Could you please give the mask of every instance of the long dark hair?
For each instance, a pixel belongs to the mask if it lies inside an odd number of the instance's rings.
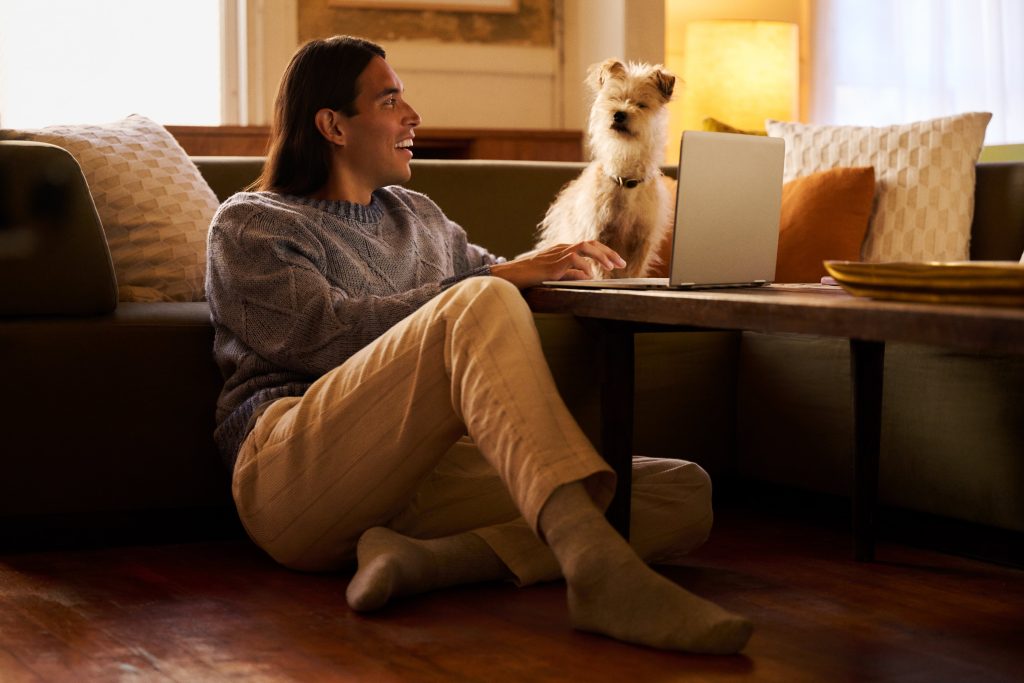
[[[252,186],[256,189],[303,196],[315,192],[326,184],[330,167],[330,147],[315,125],[316,112],[324,108],[338,110],[349,116],[355,115],[354,103],[357,95],[356,80],[375,56],[386,58],[383,48],[367,40],[350,36],[336,36],[326,39],[312,40],[299,48],[286,68],[277,93],[266,161],[261,176]]]

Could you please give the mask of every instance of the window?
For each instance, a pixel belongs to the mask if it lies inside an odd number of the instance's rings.
[[[1024,42],[1020,39],[1024,26],[1024,0],[816,0],[816,13],[812,120],[819,123],[877,125],[907,122],[971,111],[990,111],[994,115],[987,132],[986,144],[1024,143]]]
[[[0,0],[0,125],[7,127],[35,127],[58,123],[107,122],[137,112],[166,125],[216,125],[222,123],[221,0],[176,0],[167,3],[148,0]]]

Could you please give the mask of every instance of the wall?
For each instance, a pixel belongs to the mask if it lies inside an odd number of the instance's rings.
[[[616,57],[627,60],[660,63],[664,58],[664,36],[665,0],[564,0],[563,43],[563,71],[562,104],[563,120],[566,127],[585,130],[592,96],[584,85],[587,67],[610,57]]]
[[[299,42],[340,33],[356,34],[378,42],[388,53],[388,60],[402,79],[410,102],[418,109],[426,128],[510,128],[546,130],[564,128],[559,52],[561,0],[520,0],[518,12],[509,14],[472,12],[364,9],[332,6],[329,0],[298,0]]]
[[[237,82],[239,89],[235,103],[240,108],[226,119],[244,125],[268,125],[272,119],[273,103],[281,76],[299,43],[297,24],[297,0],[228,0],[224,4],[226,10],[225,21],[237,22],[239,34],[246,38],[226,46],[225,63],[228,69],[240,69]]]
[[[642,61],[661,62],[664,54],[664,0],[520,0],[518,12],[509,14],[439,11],[379,10],[332,6],[329,0],[285,0],[297,3],[297,33],[295,45],[313,38],[345,33],[364,36],[380,43],[388,52],[389,60],[403,79],[409,98],[424,119],[424,126],[439,128],[474,128],[561,129],[584,130],[591,97],[583,83],[587,66],[611,56]],[[275,75],[268,72],[265,89],[273,93],[284,62]]]
[[[554,0],[519,0],[519,9],[516,13],[400,10],[379,10],[332,5],[331,0],[300,0],[298,20],[300,41],[336,34],[356,34],[375,41],[418,40],[452,43],[470,43],[549,47],[554,45]]]
[[[405,84],[410,100],[423,116],[425,127],[447,128],[585,129],[591,96],[583,84],[587,67],[608,57],[671,64],[681,77],[686,22],[697,19],[732,18],[761,19],[796,22],[801,26],[801,113],[807,112],[808,66],[811,54],[809,34],[811,0],[520,0],[519,12],[509,14],[440,11],[378,10],[331,6],[329,0],[244,0],[252,13],[262,12],[267,21],[249,32],[274,50],[262,56],[249,55],[261,75],[250,92],[251,124],[268,123],[272,96],[292,50],[306,40],[341,33],[362,35],[380,42]],[[674,107],[679,107],[686,87],[680,82]],[[677,125],[669,139],[679,139]],[[294,12],[290,22],[281,14]]]

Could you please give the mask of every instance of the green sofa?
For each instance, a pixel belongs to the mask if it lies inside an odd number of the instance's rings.
[[[43,249],[19,250],[18,211],[0,212],[0,343],[4,387],[0,408],[5,476],[0,479],[0,545],[44,545],[68,537],[118,538],[120,534],[185,538],[234,525],[227,476],[212,443],[214,404],[222,382],[211,355],[213,332],[206,303],[117,303],[113,270],[88,189],[75,161],[62,149],[38,143],[0,142],[0,206],[21,206],[18,200],[44,186],[63,208],[31,219]],[[641,334],[637,340],[635,452],[694,460],[722,480],[734,476],[844,495],[850,490],[852,436],[847,344],[815,338],[726,332]],[[956,354],[928,348],[892,345],[887,349],[880,489],[881,503],[1024,532],[1024,358]],[[429,194],[477,243],[511,257],[529,248],[535,226],[558,189],[583,168],[579,163],[415,160],[411,187]],[[979,164],[973,258],[1017,260],[1024,249],[1024,164]],[[563,396],[589,435],[596,438],[599,418],[596,349],[588,328],[569,316],[537,315],[545,351]],[[260,158],[197,157],[194,161],[221,200],[250,182],[262,168]]]

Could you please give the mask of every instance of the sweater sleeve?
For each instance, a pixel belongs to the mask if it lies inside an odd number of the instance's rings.
[[[492,265],[505,262],[504,257],[495,257],[485,249],[473,244],[466,244],[466,265],[456,274],[442,281],[442,288],[447,288],[469,277],[482,276],[488,276],[492,273],[490,269]]]
[[[326,254],[323,246],[307,232],[301,220],[286,221],[250,205],[240,203],[225,206],[213,221],[209,239],[208,295],[214,322],[226,328],[246,347],[273,365],[314,378],[336,367],[437,294],[445,286],[438,282],[387,295],[352,294],[329,280],[318,265],[329,258],[345,260],[346,254]],[[363,264],[351,263],[350,267],[356,272]]]

